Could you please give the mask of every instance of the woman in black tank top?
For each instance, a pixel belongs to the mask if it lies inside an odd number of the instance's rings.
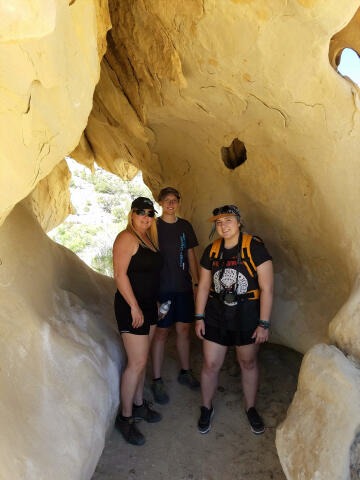
[[[127,442],[141,446],[146,439],[136,427],[135,420],[142,418],[149,422],[156,422],[161,420],[161,415],[150,408],[149,404],[143,399],[143,391],[146,365],[150,346],[158,318],[158,310],[157,303],[162,259],[159,251],[154,206],[149,198],[139,197],[132,202],[127,228],[118,235],[114,243],[113,253],[114,269],[114,277],[117,287],[114,304],[117,322],[127,356],[127,365],[121,377],[121,409],[117,415],[116,424]]]

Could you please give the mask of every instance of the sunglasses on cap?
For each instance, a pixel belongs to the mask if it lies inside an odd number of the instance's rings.
[[[240,216],[240,213],[238,209],[235,205],[225,205],[214,209],[212,213],[213,213],[214,216],[219,215],[226,214]]]
[[[134,209],[134,213],[136,213],[138,215],[143,216],[154,217],[155,215],[155,214],[154,210],[135,209]]]

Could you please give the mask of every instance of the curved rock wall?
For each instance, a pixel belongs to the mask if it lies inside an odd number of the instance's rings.
[[[71,252],[48,238],[28,206],[30,201],[17,205],[0,229],[0,355],[2,367],[0,371],[0,420],[2,431],[0,443],[0,479],[28,479],[85,480],[91,477],[104,445],[105,433],[112,423],[118,403],[119,393],[118,383],[121,360],[119,339],[113,316],[112,304],[114,285],[112,280],[94,272]]]
[[[28,195],[42,178],[48,175],[55,165],[77,146],[92,107],[93,92],[100,75],[99,61],[105,49],[105,35],[110,26],[107,1],[79,0],[72,2],[61,0],[17,0],[10,8],[7,2],[2,2],[0,8],[1,27],[0,40],[0,225],[14,205]]]

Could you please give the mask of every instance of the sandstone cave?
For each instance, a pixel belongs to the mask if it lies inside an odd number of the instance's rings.
[[[91,270],[70,251],[50,240],[45,234],[70,214],[70,174],[64,158],[68,155],[90,168],[95,164],[123,178],[132,178],[139,169],[155,197],[163,185],[173,185],[183,193],[182,215],[194,224],[202,247],[209,243],[206,220],[213,205],[232,204],[241,205],[247,228],[265,238],[276,262],[276,295],[273,316],[272,344],[293,350],[284,360],[297,365],[298,354],[304,354],[294,396],[282,424],[272,426],[280,470],[242,470],[235,462],[230,476],[252,480],[268,478],[299,480],[350,480],[359,479],[360,357],[359,322],[359,179],[359,86],[337,72],[341,52],[347,47],[360,52],[360,14],[358,1],[284,0],[191,0],[184,2],[157,0],[20,0],[0,3],[0,150],[0,282],[1,367],[0,371],[1,479],[91,480],[106,440],[110,438],[119,397],[119,373],[124,358],[113,316],[114,281]],[[280,358],[271,345],[264,353],[264,370]],[[172,478],[216,478],[209,473],[200,477],[185,469],[186,476]],[[121,465],[121,448],[110,448],[110,454]],[[128,478],[151,478],[134,472],[127,471]],[[259,444],[254,444],[254,455],[259,455]]]

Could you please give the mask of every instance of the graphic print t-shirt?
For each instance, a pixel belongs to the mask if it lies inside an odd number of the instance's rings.
[[[212,270],[212,290],[218,294],[236,291],[237,295],[241,295],[258,288],[257,280],[251,277],[245,265],[241,264],[237,266],[237,258],[238,246],[228,249],[223,248],[223,255],[222,260],[210,260],[210,252],[212,243],[205,250],[202,256],[200,263],[202,267],[208,270]],[[210,295],[206,312],[206,321],[214,326],[218,326],[224,318],[228,319],[228,325],[229,329],[235,329],[235,326],[241,321],[243,329],[247,329],[254,328],[258,320],[258,314],[259,302],[248,301],[243,304],[238,306],[238,300],[220,305],[219,302],[211,303],[211,295]],[[261,239],[253,238],[250,244],[250,249],[253,262],[257,267],[266,261],[272,259]]]
[[[198,243],[195,233],[191,224],[187,220],[179,218],[175,223],[168,223],[159,218],[157,223],[160,251],[163,257],[164,263],[161,273],[160,288],[160,293],[177,292],[185,292],[192,291],[192,283],[189,271],[189,267],[187,250],[196,247]]]

